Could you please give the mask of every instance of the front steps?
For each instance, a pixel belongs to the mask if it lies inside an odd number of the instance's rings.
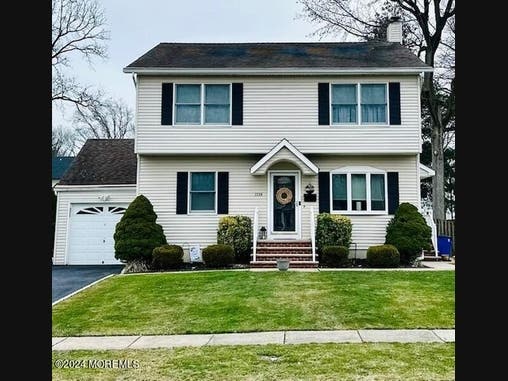
[[[257,243],[256,261],[252,260],[253,255],[251,254],[250,268],[277,268],[277,259],[289,259],[290,261],[289,269],[294,268],[318,268],[318,261],[312,261],[312,248],[310,240],[262,240]]]

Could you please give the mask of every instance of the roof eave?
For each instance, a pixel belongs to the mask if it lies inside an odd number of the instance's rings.
[[[371,74],[419,74],[423,72],[433,72],[434,68],[427,66],[422,67],[415,67],[367,68],[172,68],[150,67],[127,67],[123,68],[123,73],[134,73],[148,75],[166,75],[170,74],[179,75],[189,74],[194,75],[226,74],[227,75],[282,75],[286,74],[291,75],[297,74],[302,75],[331,75],[335,74],[348,75]]]

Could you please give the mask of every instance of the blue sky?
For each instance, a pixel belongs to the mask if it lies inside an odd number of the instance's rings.
[[[108,42],[108,60],[94,60],[93,67],[80,59],[72,59],[72,72],[81,82],[102,88],[110,96],[122,99],[134,109],[135,93],[131,76],[122,72],[123,68],[160,42],[216,42],[317,41],[316,37],[308,36],[317,28],[306,20],[296,18],[302,6],[295,0],[165,0],[126,1],[122,0],[99,0],[105,10],[111,38]],[[69,128],[73,108],[67,107],[60,109],[53,105],[53,126],[62,125]],[[333,41],[338,39],[330,36],[321,41]]]

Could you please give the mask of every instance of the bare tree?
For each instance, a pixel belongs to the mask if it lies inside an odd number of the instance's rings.
[[[133,112],[122,100],[115,100],[110,98],[102,101],[93,102],[87,107],[82,107],[77,105],[73,118],[76,125],[76,133],[79,139],[83,142],[90,138],[115,139],[132,137],[134,132],[134,119]]]
[[[77,148],[76,143],[76,136],[75,131],[68,129],[64,128],[61,126],[52,130],[52,156],[74,156],[76,152]]]
[[[436,73],[425,73],[422,91],[422,103],[428,110],[430,118],[430,130],[432,150],[432,166],[436,173],[433,179],[432,192],[433,206],[435,218],[445,219],[444,154],[444,140],[451,127],[455,128],[454,117],[455,113],[454,58],[455,43],[454,39],[455,21],[455,0],[299,0],[303,7],[303,16],[321,25],[316,33],[321,36],[328,34],[343,34],[366,40],[371,39],[386,21],[386,17],[380,17],[388,12],[401,15],[405,23],[404,44],[416,50],[416,54],[423,57],[424,62],[436,68]],[[444,66],[436,65],[436,57],[444,60]]]
[[[52,90],[52,101],[63,101],[70,102],[87,108],[93,100],[102,95],[100,92],[94,91],[88,87],[80,85],[75,78],[64,73],[64,68],[71,68],[70,59],[73,55],[86,59],[90,64],[94,57],[107,58],[107,50],[105,41],[109,39],[109,33],[105,28],[106,20],[103,9],[96,0],[52,0],[52,67],[53,71]]]

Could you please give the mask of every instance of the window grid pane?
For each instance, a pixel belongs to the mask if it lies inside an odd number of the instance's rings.
[[[215,172],[192,172],[191,175],[191,191],[215,191]]]
[[[361,84],[361,110],[362,124],[369,123],[387,123],[387,108],[386,89],[386,85],[382,84]]]
[[[191,211],[215,211],[215,192],[191,192]]]
[[[230,85],[205,85],[204,120],[204,124],[230,124]]]
[[[175,107],[175,123],[180,124],[201,124],[201,85],[196,85],[194,84],[190,85],[176,84]]]
[[[347,174],[332,174],[332,206],[333,210],[347,210]]]
[[[371,210],[385,210],[385,179],[383,174],[371,174]]]
[[[352,209],[355,210],[367,210],[366,184],[366,174],[351,174]]]
[[[357,119],[357,86],[352,84],[346,85],[332,85],[332,123],[356,123]]]

